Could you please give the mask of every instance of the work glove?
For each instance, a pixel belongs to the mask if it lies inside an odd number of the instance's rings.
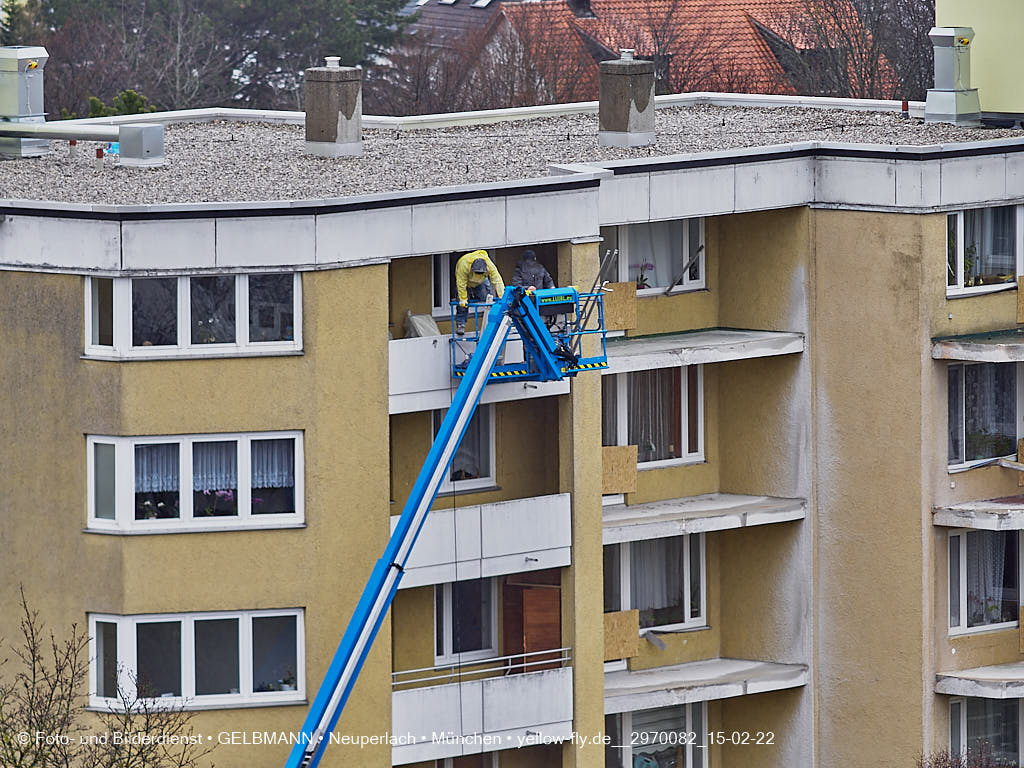
[[[468,302],[465,300],[460,300],[459,302],[459,306],[463,308],[464,308],[468,307]]]

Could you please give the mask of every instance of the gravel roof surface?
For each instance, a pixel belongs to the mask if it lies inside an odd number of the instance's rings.
[[[364,129],[364,157],[328,159],[303,154],[303,126],[242,122],[185,123],[168,126],[165,137],[167,165],[156,169],[121,168],[108,161],[101,173],[94,170],[96,143],[82,143],[75,157],[69,156],[67,142],[52,142],[52,154],[41,158],[0,162],[0,199],[31,199],[80,203],[131,204],[222,201],[309,200],[402,190],[548,176],[548,164],[616,160],[813,140],[879,144],[926,145],[1024,136],[1022,129],[972,129],[901,119],[898,114],[798,108],[759,108],[697,106],[662,109],[657,112],[658,141],[654,146],[634,149],[603,148],[597,144],[597,116],[593,114],[542,118],[454,128],[413,130]]]

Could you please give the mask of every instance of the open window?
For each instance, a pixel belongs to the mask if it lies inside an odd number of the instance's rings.
[[[617,261],[605,271],[604,278],[620,282],[635,282],[638,296],[658,295],[706,288],[706,255],[703,217],[626,225],[610,228],[602,228],[603,248],[619,251]]]

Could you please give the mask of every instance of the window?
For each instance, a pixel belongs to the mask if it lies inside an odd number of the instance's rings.
[[[457,297],[455,278],[455,267],[460,254],[454,253],[444,253],[432,255],[432,315],[449,318],[451,312],[450,301]]]
[[[602,377],[602,445],[638,445],[638,467],[645,469],[704,460],[703,431],[703,378],[701,365],[680,368],[663,368]]]
[[[949,536],[949,625],[951,634],[979,628],[1007,627],[1016,625],[1018,618],[1020,573],[1019,550],[1019,531],[968,530],[951,532]]]
[[[637,711],[605,716],[605,734],[611,738],[605,749],[605,765],[609,768],[633,768],[638,765],[647,768],[706,768],[708,763],[706,702],[697,702],[691,704]]]
[[[458,492],[491,487],[495,486],[495,465],[494,418],[492,405],[480,405],[468,424],[461,443],[453,459],[448,477],[440,487],[440,492]],[[436,436],[447,411],[437,410],[433,412],[432,438]]]
[[[86,278],[86,354],[107,357],[151,357],[273,353],[301,349],[301,281],[297,272],[253,275],[217,275],[184,277]]]
[[[491,657],[497,655],[497,585],[494,579],[487,578],[435,585],[435,649],[436,663],[460,662]]]
[[[1018,386],[1018,363],[982,363],[978,364],[951,364],[948,369],[948,462],[951,467],[964,467],[978,461],[1015,454],[1017,442]]]
[[[1020,765],[1022,758],[1020,747],[1020,736],[1021,728],[1019,699],[956,698],[950,700],[950,753],[966,756],[986,753],[989,759],[985,765]]]
[[[301,432],[279,432],[161,437],[87,437],[89,489],[88,527],[94,531],[174,532],[217,529],[295,526],[303,523],[303,457]]]
[[[106,708],[116,704],[119,689],[129,697],[171,699],[186,706],[210,707],[302,701],[304,697],[304,662],[303,611],[295,609],[284,610],[130,616],[90,615],[90,706]]]
[[[604,612],[638,609],[640,629],[669,629],[705,626],[704,606],[705,600],[705,554],[703,533],[637,541],[604,546]]]
[[[618,260],[604,272],[607,278],[624,282],[635,282],[639,296],[700,289],[706,288],[706,255],[703,218],[693,218],[622,226],[602,229],[605,249],[619,249]]]
[[[1021,273],[1020,264],[1022,249],[1020,240],[1024,235],[1021,219],[1024,215],[1024,206],[1003,206],[990,208],[974,209],[947,214],[947,295],[989,291],[1013,284],[1016,275]]]

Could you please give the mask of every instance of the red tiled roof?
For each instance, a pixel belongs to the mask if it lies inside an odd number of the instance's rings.
[[[547,80],[558,101],[569,100],[560,95],[571,92],[573,99],[597,99],[597,59],[614,57],[619,48],[634,48],[638,58],[668,57],[667,89],[672,92],[709,90],[791,94],[797,93],[762,31],[773,33],[796,49],[814,48],[815,43],[805,24],[798,23],[806,14],[807,0],[591,0],[592,17],[576,15],[566,0],[527,0],[502,5],[501,14],[521,37],[527,51]],[[570,59],[588,64],[578,83],[565,82],[571,68],[564,63]],[[605,47],[606,55],[595,55],[595,48]],[[557,50],[559,63],[547,61]]]

